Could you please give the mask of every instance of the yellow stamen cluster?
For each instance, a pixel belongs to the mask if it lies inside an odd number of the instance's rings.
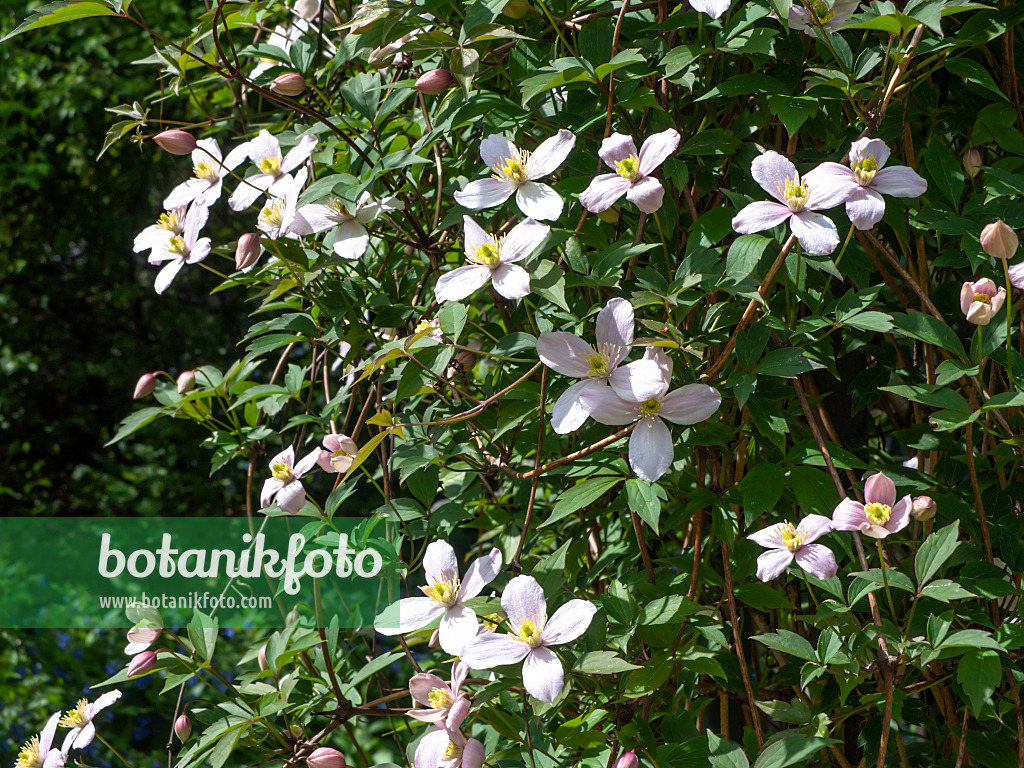
[[[811,7],[813,15],[818,23],[824,24],[833,19],[835,15],[834,11],[825,0],[817,0]]]
[[[328,203],[327,206],[336,218],[347,219],[353,218],[346,205],[343,204],[340,200],[332,198]]]
[[[22,748],[19,753],[15,763],[15,768],[37,768],[43,764],[43,757],[40,753],[39,740],[39,736],[33,736]]]
[[[173,237],[168,241],[167,248],[168,252],[180,257],[187,257],[190,252],[183,237],[179,235]]]
[[[645,417],[653,417],[657,415],[662,407],[662,401],[656,397],[646,400],[640,404],[640,409]]]
[[[494,178],[520,185],[530,180],[530,174],[529,167],[531,159],[531,153],[517,149],[512,157],[506,158],[503,162],[493,166]]]
[[[261,211],[259,218],[260,229],[280,229],[283,223],[284,211],[284,204],[278,200],[265,206]]]
[[[439,688],[433,688],[428,694],[428,699],[432,707],[436,709],[442,709],[450,707],[454,702],[454,698],[447,690]]]
[[[809,201],[810,192],[809,188],[805,185],[795,183],[790,179],[786,179],[784,183],[779,185],[779,189],[790,210],[795,213],[800,213]]]
[[[503,616],[497,613],[489,614],[481,617],[485,631],[495,631],[504,619]]]
[[[851,164],[856,180],[860,186],[866,186],[870,185],[878,171],[877,161],[873,155],[870,155],[858,161]]]
[[[442,759],[445,761],[457,760],[462,757],[464,748],[449,739],[448,746]]]
[[[84,699],[77,701],[76,708],[68,711],[66,715],[58,722],[61,727],[71,728],[82,727],[86,725],[88,721],[86,716],[86,712],[88,707],[88,701]]]
[[[532,647],[538,647],[541,643],[542,633],[545,620],[526,619],[522,623],[516,633],[519,639]]]
[[[975,302],[979,302],[989,306],[991,306],[991,298],[988,294],[977,292],[974,295],[973,299]]]
[[[292,470],[283,462],[276,462],[271,466],[272,477],[277,480],[282,482],[289,483],[295,480]]]
[[[639,168],[640,161],[637,155],[633,154],[620,161],[615,161],[615,167],[617,174],[633,182],[637,181],[642,177]]]
[[[184,230],[183,217],[178,211],[169,211],[161,214],[157,222],[157,226],[167,231],[178,234]]]
[[[219,177],[217,170],[211,162],[201,161],[196,163],[193,170],[196,178],[212,183],[217,181]]]
[[[865,506],[865,514],[867,518],[872,524],[881,526],[885,524],[889,521],[891,514],[891,508],[887,505],[879,503],[870,503]]]
[[[787,521],[787,522],[780,524],[780,536],[785,547],[791,552],[795,552],[802,547],[806,539],[806,533],[802,530],[795,527],[792,523]]]
[[[421,591],[428,597],[440,604],[446,606],[450,606],[456,602],[460,582],[456,576],[445,572],[442,579],[428,586],[421,587]]]
[[[276,157],[269,157],[258,161],[257,166],[262,173],[272,175],[276,177],[281,175],[280,164],[280,158]]]
[[[469,260],[487,267],[493,270],[500,266],[501,240],[492,238],[478,247],[468,256]]]

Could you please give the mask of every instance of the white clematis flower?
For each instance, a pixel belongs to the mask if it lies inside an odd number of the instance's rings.
[[[615,173],[600,175],[594,178],[588,187],[579,197],[581,204],[592,213],[600,213],[611,207],[623,194],[644,213],[650,214],[659,210],[663,203],[664,189],[660,181],[651,175],[679,147],[680,135],[675,129],[669,129],[646,138],[638,154],[633,138],[616,132],[604,140],[598,155]]]
[[[70,728],[61,748],[61,752],[66,755],[73,749],[83,749],[93,742],[96,734],[96,729],[93,721],[99,712],[111,705],[121,697],[121,690],[112,690],[102,695],[94,702],[89,702],[84,699],[78,701],[76,708],[69,711],[66,716],[59,721],[59,726]]]
[[[384,635],[403,634],[421,629],[441,617],[439,636],[441,647],[449,654],[460,655],[465,644],[477,636],[477,614],[463,603],[476,596],[500,573],[502,562],[501,552],[495,548],[487,555],[476,560],[469,568],[464,579],[460,580],[458,560],[451,545],[443,541],[435,541],[428,545],[423,564],[428,586],[420,587],[426,597],[413,597],[401,599],[397,604],[398,612],[397,626],[388,626],[391,622],[389,612],[382,613],[375,622],[375,630]]]
[[[454,195],[457,202],[470,209],[485,209],[501,204],[514,193],[520,210],[529,217],[538,220],[554,220],[560,216],[563,208],[563,200],[551,187],[536,180],[552,173],[559,168],[575,144],[575,135],[562,128],[556,135],[547,139],[532,153],[519,149],[509,139],[496,135],[486,137],[480,147],[481,158],[494,172],[493,178],[474,181]]]
[[[248,153],[247,143],[240,145],[229,152],[228,157],[222,160],[222,153],[215,139],[202,139],[196,142],[196,149],[191,152],[194,176],[175,187],[162,203],[167,211],[194,203],[209,207],[221,197],[224,177],[244,160]]]
[[[832,522],[828,517],[812,514],[807,516],[796,526],[789,522],[775,524],[745,537],[768,549],[758,557],[756,575],[763,582],[771,581],[781,575],[793,560],[805,571],[819,579],[826,580],[835,576],[838,568],[834,554],[829,548],[813,542],[832,530]]]
[[[272,239],[276,239],[284,235],[290,234],[296,218],[296,205],[299,194],[308,177],[308,171],[302,167],[295,176],[286,184],[279,197],[269,197],[259,215],[257,227]]]
[[[459,728],[451,729],[440,727],[423,738],[417,747],[414,758],[414,768],[482,768],[485,758],[484,746],[478,739],[466,738]]]
[[[756,182],[778,202],[765,201],[752,203],[743,208],[732,220],[733,229],[740,234],[756,233],[789,221],[793,233],[806,251],[820,256],[832,253],[838,245],[839,237],[835,224],[825,216],[814,211],[831,208],[845,202],[851,190],[849,183],[827,176],[816,178],[813,171],[806,176],[803,184],[794,165],[788,159],[773,151],[768,151],[754,160],[751,167],[751,173]]]
[[[257,166],[258,172],[241,182],[229,200],[229,206],[236,211],[247,209],[262,194],[281,195],[291,181],[291,173],[310,157],[318,142],[317,137],[309,134],[303,136],[295,146],[283,157],[278,139],[265,130],[261,130],[257,137],[244,145],[249,158]]]
[[[351,211],[338,200],[331,200],[327,205],[309,204],[299,209],[292,224],[291,232],[301,235],[310,235],[337,228],[333,246],[335,253],[341,258],[348,260],[358,259],[365,251],[369,243],[369,235],[364,225],[377,219],[381,214],[396,210],[404,210],[404,203],[393,196],[379,201],[375,200],[365,191]]]
[[[689,5],[695,10],[716,19],[723,15],[730,7],[731,0],[689,0]]]
[[[19,752],[15,763],[14,768],[63,768],[67,756],[58,748],[52,746],[58,722],[61,718],[61,712],[56,712],[50,717],[41,733],[28,740]]]
[[[162,251],[173,237],[182,235],[184,231],[184,221],[186,213],[186,206],[180,206],[161,214],[156,223],[147,227],[135,237],[133,248],[136,253],[149,249],[151,257],[156,252]]]
[[[208,219],[209,209],[203,205],[193,203],[186,214],[182,233],[171,237],[163,246],[153,249],[148,260],[150,264],[157,264],[164,261],[168,262],[159,272],[155,281],[155,291],[161,295],[169,286],[181,269],[187,264],[194,264],[203,260],[209,255],[211,248],[211,238],[198,238],[198,234]]]
[[[275,456],[269,464],[272,476],[265,481],[261,494],[261,508],[266,508],[274,501],[283,510],[290,514],[297,514],[305,505],[306,493],[299,479],[317,465],[322,449],[316,448],[296,464],[293,446],[288,448]]]
[[[514,263],[527,257],[536,250],[549,232],[549,227],[529,218],[519,223],[504,237],[499,238],[488,234],[468,216],[464,216],[466,257],[470,264],[456,269],[441,276],[435,288],[435,295],[439,302],[456,301],[466,298],[490,281],[497,293],[510,300],[522,298],[530,293],[530,282],[528,272]]]
[[[523,682],[527,692],[542,702],[553,702],[563,687],[564,671],[561,662],[550,647],[571,642],[583,634],[589,626],[596,611],[595,605],[589,601],[577,599],[571,600],[562,606],[548,620],[545,594],[536,579],[527,575],[520,575],[509,581],[500,600],[515,634],[486,633],[479,636],[463,650],[461,657],[466,664],[475,669],[488,669],[523,661]]]

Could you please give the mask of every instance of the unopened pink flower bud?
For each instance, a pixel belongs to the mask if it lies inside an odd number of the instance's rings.
[[[248,268],[254,264],[261,254],[262,248],[259,235],[254,233],[246,233],[239,238],[236,248],[235,263],[236,269],[240,271]]]
[[[306,760],[308,768],[345,768],[346,762],[344,755],[336,749],[325,747],[320,747],[312,752]]]
[[[503,8],[502,13],[507,16],[514,19],[519,19],[525,16],[530,9],[530,5],[528,0],[509,0]]]
[[[449,89],[455,83],[455,78],[448,70],[438,68],[430,71],[420,76],[416,82],[416,88],[421,92],[428,95],[438,95]]]
[[[266,654],[266,650],[267,646],[265,644],[261,646],[258,652],[258,662],[260,669],[265,671],[269,669],[269,666]]]
[[[181,742],[185,742],[189,737],[192,730],[192,726],[189,718],[183,714],[174,722],[174,730],[175,734]]]
[[[1019,245],[1019,239],[1016,233],[1000,219],[983,228],[980,237],[982,248],[990,256],[1001,259],[1009,259],[1013,257]]]
[[[632,750],[625,753],[618,758],[615,764],[615,768],[638,768],[638,760],[635,754],[635,751]]]
[[[974,179],[978,174],[982,166],[982,162],[980,152],[975,148],[970,148],[963,154],[963,166],[968,177]]]
[[[269,89],[280,94],[291,97],[300,95],[306,88],[306,83],[303,77],[296,73],[287,73],[279,76],[269,85]]]
[[[155,373],[146,373],[138,380],[134,390],[133,399],[139,399],[152,393],[155,389],[157,378]]]
[[[293,609],[286,614],[285,621],[286,625],[290,625],[299,621],[300,615],[297,610]]]
[[[157,659],[157,653],[150,651],[145,651],[134,656],[128,668],[128,675],[130,678],[145,674],[152,670]]]
[[[196,139],[188,132],[178,129],[172,129],[161,132],[153,137],[154,142],[161,148],[171,154],[176,155],[185,155],[190,153],[196,149]]]
[[[913,497],[910,513],[914,519],[923,522],[931,519],[935,516],[937,509],[937,505],[931,497],[925,496]]]
[[[180,374],[176,381],[178,394],[182,395],[186,394],[194,388],[195,382],[195,371],[191,370],[187,370]]]

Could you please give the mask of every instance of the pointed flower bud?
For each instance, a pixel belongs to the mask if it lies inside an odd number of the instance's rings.
[[[269,665],[267,660],[266,651],[267,647],[265,643],[261,647],[258,652],[258,662],[260,669],[265,671],[269,669]]]
[[[195,370],[188,370],[180,374],[176,382],[178,394],[182,395],[186,394],[194,388],[195,382]]]
[[[307,759],[307,764],[308,768],[345,768],[346,762],[344,755],[336,749],[325,747],[320,747],[311,753]]]
[[[635,751],[632,750],[625,753],[619,757],[615,764],[615,768],[638,768],[638,760],[635,754]]]
[[[134,389],[133,399],[139,399],[152,393],[155,389],[157,378],[155,373],[145,373],[138,381]]]
[[[183,714],[174,722],[174,731],[179,740],[184,743],[189,737],[192,730],[192,726],[189,718]]]
[[[927,496],[921,496],[913,498],[910,515],[916,520],[923,522],[932,519],[935,515],[937,510],[937,506],[933,499]]]
[[[306,88],[306,83],[303,77],[296,73],[286,73],[278,77],[270,84],[269,89],[282,95],[292,97],[300,95]]]
[[[970,148],[963,154],[963,166],[968,177],[974,179],[978,174],[982,166],[982,162],[980,152],[974,148]]]
[[[259,235],[254,233],[245,233],[239,239],[236,248],[235,265],[237,270],[241,271],[246,269],[253,265],[259,257],[262,250]]]
[[[152,670],[157,659],[157,653],[150,651],[145,651],[134,656],[128,668],[128,675],[130,678],[145,674]]]
[[[1000,259],[1011,259],[1018,248],[1019,242],[1017,234],[1000,219],[983,228],[980,238],[983,249],[990,256]]]
[[[289,611],[285,618],[286,625],[290,625],[299,621],[300,615],[297,610],[293,610]]]
[[[449,89],[455,83],[455,78],[448,70],[438,68],[430,71],[420,76],[416,82],[416,88],[421,92],[428,95],[438,95]]]
[[[175,155],[185,155],[189,154],[196,149],[197,143],[195,138],[188,132],[178,129],[172,129],[161,132],[152,138],[158,146],[169,153]]]

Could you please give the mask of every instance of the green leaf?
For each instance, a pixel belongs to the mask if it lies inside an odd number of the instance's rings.
[[[663,657],[656,657],[646,661],[642,668],[632,671],[626,679],[626,685],[624,694],[626,698],[636,698],[647,695],[660,688],[672,673],[674,665],[667,659]]]
[[[755,368],[755,373],[786,378],[792,378],[821,366],[813,363],[804,357],[801,349],[793,347],[771,350],[762,358]]]
[[[967,696],[972,710],[976,716],[980,714],[982,707],[991,700],[992,695],[1000,684],[1002,677],[1001,663],[998,654],[991,650],[976,649],[964,654],[957,667],[957,681],[963,686],[964,692]]]
[[[979,63],[961,56],[948,58],[945,63],[945,68],[968,83],[974,83],[979,85],[998,96],[1002,101],[1009,101],[1002,90],[995,82],[991,75],[985,67]]]
[[[964,647],[980,649],[985,648],[1000,651],[1006,651],[992,636],[988,631],[977,629],[960,630],[946,638],[939,647],[944,648]]]
[[[447,302],[438,313],[438,321],[442,332],[448,335],[453,341],[457,342],[466,324],[468,313],[466,306],[458,302]]]
[[[790,136],[795,135],[807,119],[817,113],[819,105],[817,99],[811,97],[778,95],[774,95],[769,100],[769,111],[778,117],[785,127]]]
[[[583,674],[614,674],[642,668],[621,659],[615,652],[605,651],[588,652],[580,657],[574,666],[573,671]]]
[[[892,315],[893,324],[906,335],[932,345],[938,346],[956,355],[962,359],[966,358],[964,347],[956,333],[945,323],[932,316],[911,310],[908,314],[896,313]]]
[[[749,761],[739,744],[724,740],[708,729],[707,735],[710,755],[709,762],[712,768],[749,768]]]
[[[118,14],[108,5],[96,2],[54,2],[36,8],[28,18],[11,32],[4,36],[0,41],[2,43],[24,32],[79,19],[102,16],[117,16]]]
[[[926,150],[924,156],[924,164],[935,185],[953,205],[955,210],[959,210],[959,202],[964,188],[964,174],[960,163],[949,148],[937,138],[933,138]]]
[[[789,630],[781,629],[776,633],[766,633],[754,636],[753,639],[771,648],[808,661],[818,661],[817,654],[807,639]]]
[[[630,65],[634,63],[646,63],[645,59],[641,53],[639,48],[621,50],[612,60],[595,68],[595,73],[598,80],[602,81],[609,73]]]
[[[701,606],[690,598],[680,595],[672,595],[667,597],[659,598],[649,603],[642,611],[639,623],[648,626],[666,624],[680,624],[689,617],[694,615],[701,610]]]
[[[956,521],[950,525],[931,534],[921,546],[915,558],[915,573],[917,577],[919,588],[927,584],[938,570],[952,555],[958,547],[959,522]]]
[[[162,407],[149,407],[133,413],[123,420],[115,436],[103,446],[107,447],[118,442],[127,436],[167,414]]]
[[[542,260],[535,266],[530,278],[531,288],[541,296],[547,299],[564,310],[569,311],[569,307],[565,299],[565,276],[563,272],[552,260]]]
[[[197,653],[205,662],[212,659],[218,636],[218,620],[201,612],[195,608],[193,619],[187,627],[188,635]]]
[[[731,155],[742,145],[742,141],[735,137],[731,132],[720,129],[708,129],[697,134],[684,144],[680,150],[680,154],[699,155]]]
[[[765,746],[755,762],[753,768],[783,768],[802,762],[811,755],[838,741],[815,736],[806,736],[797,730],[791,730],[783,732]]]
[[[586,480],[566,490],[559,496],[550,516],[540,527],[544,527],[550,525],[597,500],[609,490],[625,478],[619,477],[595,477]]]
[[[657,533],[662,500],[668,498],[665,492],[659,485],[637,478],[631,478],[625,482],[625,489],[629,508],[638,515]]]
[[[933,385],[895,385],[878,387],[882,390],[887,391],[912,401],[932,406],[938,408],[961,411],[971,411],[969,403],[960,393],[953,390]]]
[[[947,579],[938,579],[925,586],[920,592],[920,596],[937,600],[941,602],[947,603],[953,600],[965,599],[978,596],[977,595],[964,589],[960,584]]]

